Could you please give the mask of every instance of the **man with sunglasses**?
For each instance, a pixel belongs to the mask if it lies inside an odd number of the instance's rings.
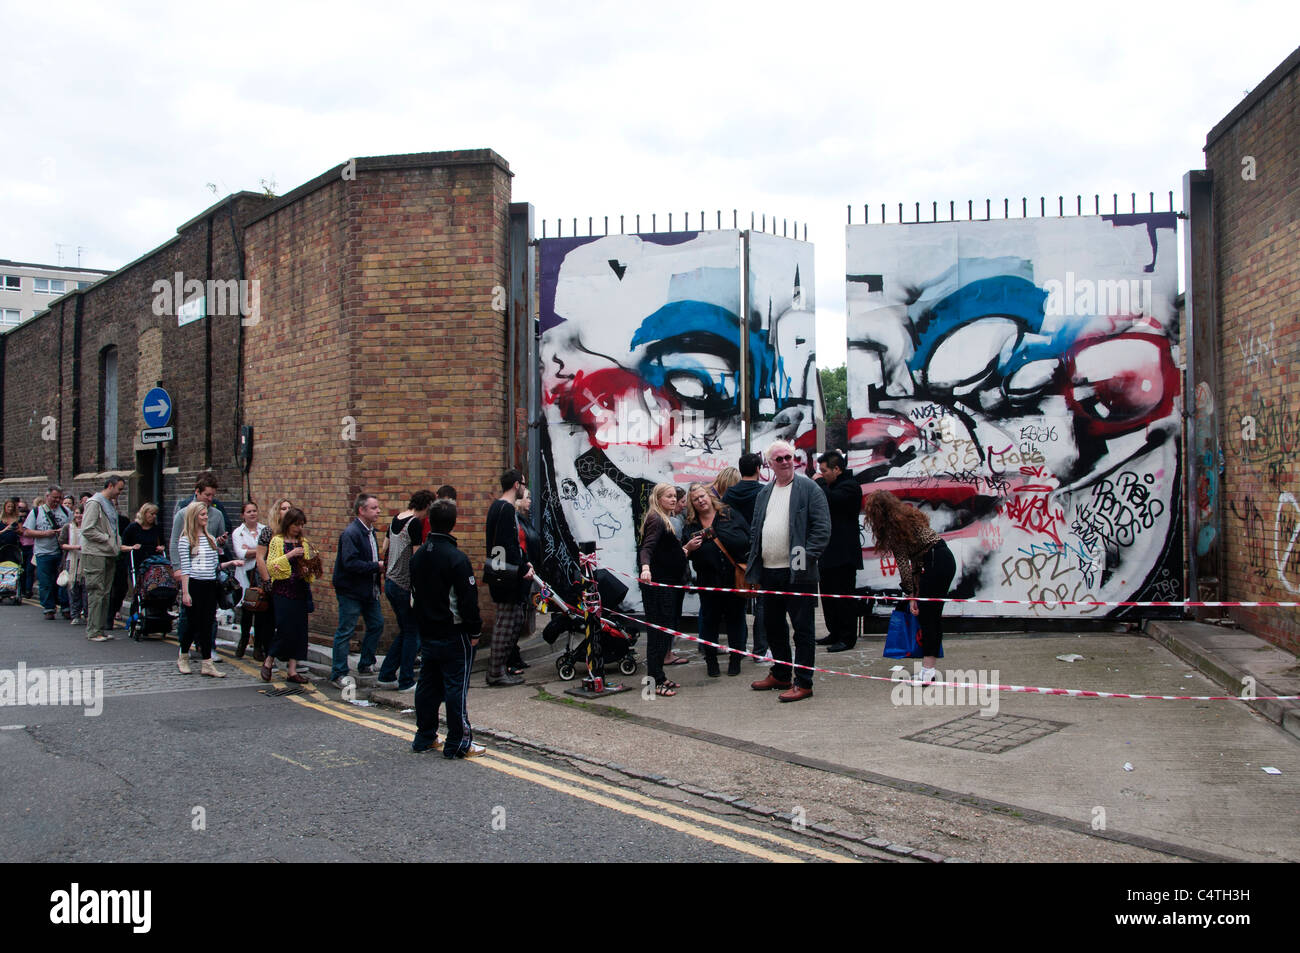
[[[775,477],[760,493],[755,502],[747,580],[762,590],[809,593],[805,595],[763,595],[766,636],[774,661],[770,674],[750,686],[757,691],[781,689],[780,702],[793,702],[812,696],[812,668],[815,654],[815,597],[818,587],[818,562],[831,538],[831,519],[825,493],[811,480],[795,471],[795,451],[789,443],[779,440],[770,445],[765,454]],[[792,671],[790,635],[786,619],[787,613],[794,632],[794,662],[800,667]]]

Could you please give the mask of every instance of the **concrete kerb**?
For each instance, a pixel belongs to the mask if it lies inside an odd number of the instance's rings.
[[[1150,620],[1145,627],[1145,634],[1222,687],[1226,694],[1240,694],[1247,678],[1254,679],[1254,696],[1300,694],[1300,661],[1265,641],[1242,630],[1227,629],[1201,622]],[[1300,703],[1257,699],[1244,702],[1294,737],[1300,738]]]

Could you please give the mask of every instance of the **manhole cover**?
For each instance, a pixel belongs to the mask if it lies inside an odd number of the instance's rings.
[[[1044,719],[1004,714],[987,717],[975,712],[908,736],[903,739],[952,748],[988,753],[999,754],[1058,731],[1070,724]]]

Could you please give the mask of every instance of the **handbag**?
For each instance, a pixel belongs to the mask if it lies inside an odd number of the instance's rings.
[[[250,586],[244,590],[240,608],[254,614],[263,612],[269,609],[271,605],[269,592],[262,587]]]
[[[69,572],[65,567],[59,574],[56,580],[56,585],[61,588],[66,587],[70,580]]]
[[[923,657],[919,619],[901,604],[893,612],[890,617],[883,653],[883,657],[898,659]],[[942,645],[937,657],[943,657]]]
[[[217,600],[219,610],[233,610],[236,604],[236,594],[240,588],[240,584],[233,574],[225,570],[218,569],[216,582],[218,583]]]
[[[725,545],[714,536],[714,542],[733,567],[733,589],[749,591],[755,587],[746,579],[747,563],[737,563],[727,550]]]

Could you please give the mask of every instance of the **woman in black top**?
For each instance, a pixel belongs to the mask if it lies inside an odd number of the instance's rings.
[[[735,565],[744,563],[750,549],[750,529],[742,514],[717,500],[706,483],[693,483],[688,492],[686,538],[684,549],[694,566],[698,584],[703,587],[733,588],[735,584]],[[699,637],[707,642],[718,643],[719,620],[725,621],[728,648],[744,651],[747,643],[743,596],[737,594],[700,591]],[[705,644],[703,648],[709,677],[719,677],[716,648]],[[728,676],[737,676],[740,672],[742,655],[731,652],[729,657]]]
[[[123,546],[139,546],[134,557],[137,571],[145,558],[165,554],[168,538],[164,537],[162,528],[158,523],[157,518],[159,510],[156,504],[146,503],[141,506],[134,519],[123,532],[121,537]]]
[[[641,568],[640,581],[680,585],[685,582],[687,573],[687,557],[672,525],[671,516],[676,510],[676,488],[667,482],[655,486],[642,527],[642,539],[638,557]],[[643,585],[641,591],[646,619],[656,625],[675,630],[680,626],[682,590]],[[656,683],[656,694],[667,697],[674,695],[680,686],[666,678],[663,666],[673,635],[650,627],[647,636],[647,668]]]

